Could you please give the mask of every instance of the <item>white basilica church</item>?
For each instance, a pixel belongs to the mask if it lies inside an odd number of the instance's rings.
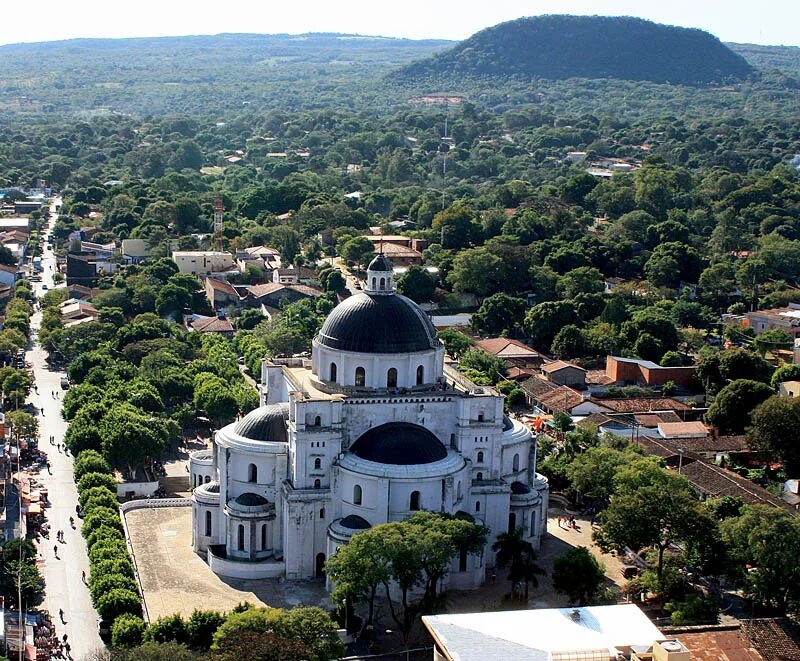
[[[215,433],[213,449],[192,453],[190,464],[193,493],[193,545],[217,574],[231,577],[304,579],[322,576],[325,560],[360,530],[404,518],[421,509],[473,517],[491,529],[484,555],[456,558],[443,587],[478,587],[495,561],[491,546],[497,535],[520,526],[526,539],[538,548],[546,523],[548,484],[536,471],[536,445],[528,428],[503,415],[503,396],[489,387],[477,386],[444,365],[445,351],[428,316],[412,301],[394,292],[392,264],[380,254],[368,267],[366,289],[335,307],[314,339],[311,360],[296,358],[262,362],[262,406]]]

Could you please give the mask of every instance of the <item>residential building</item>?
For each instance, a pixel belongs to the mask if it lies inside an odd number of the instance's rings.
[[[123,239],[121,245],[121,251],[124,261],[131,264],[137,264],[150,257],[151,251],[148,241],[141,239]]]
[[[236,251],[236,262],[239,269],[242,273],[246,272],[248,266],[257,270],[265,273],[281,267],[281,257],[280,253],[277,249],[265,246],[253,246]]]
[[[403,235],[382,235],[373,233],[365,236],[373,243],[376,253],[381,252],[392,261],[393,266],[399,267],[415,265],[422,265],[423,261],[422,252],[427,246],[427,240],[418,238],[413,238]],[[376,231],[380,232],[380,228],[371,228]]]
[[[586,378],[587,370],[573,364],[562,361],[547,362],[541,366],[541,372],[545,379],[555,384],[567,386],[582,390],[586,387]]]
[[[800,381],[787,381],[779,383],[778,392],[779,396],[784,397],[796,397],[800,396]]]
[[[783,329],[793,337],[797,336],[800,332],[800,304],[794,303],[790,303],[785,307],[775,308],[750,312],[745,313],[744,326],[752,329],[758,334],[775,329]]]
[[[247,302],[253,306],[265,306],[277,308],[284,302],[294,302],[306,298],[316,298],[323,294],[322,290],[307,285],[293,284],[286,285],[273,282],[245,287]]]
[[[548,484],[536,471],[535,441],[526,426],[503,415],[503,397],[491,387],[479,387],[444,364],[444,349],[430,321],[416,303],[395,293],[392,264],[382,255],[370,262],[366,290],[343,301],[330,313],[312,344],[312,358],[295,357],[261,363],[262,406],[216,433],[212,450],[191,454],[190,477],[193,493],[193,546],[217,574],[237,578],[283,577],[298,580],[323,576],[325,561],[358,532],[389,521],[398,521],[421,509],[463,515],[486,525],[492,532],[483,553],[455,558],[441,588],[477,588],[495,562],[491,546],[500,533],[522,527],[525,540],[538,547],[547,522]]]
[[[195,275],[206,275],[226,273],[236,268],[233,255],[227,252],[211,251],[173,251],[172,258],[177,265],[180,273]]]
[[[238,291],[226,280],[220,278],[210,277],[201,278],[206,297],[211,307],[215,310],[232,306],[237,307],[241,305],[242,301],[242,297]]]
[[[236,331],[229,319],[222,315],[210,317],[199,315],[187,315],[184,319],[185,321],[184,326],[189,330],[203,334],[208,333],[216,333],[230,339],[235,335]]]
[[[503,359],[510,365],[521,367],[529,367],[538,369],[546,360],[544,356],[534,349],[520,341],[514,339],[502,338],[490,338],[477,340],[474,346],[489,354]]]
[[[70,299],[61,303],[59,307],[62,321],[65,326],[74,325],[73,322],[95,321],[98,315],[98,310],[88,302],[76,299]]]
[[[553,661],[632,659],[637,652],[644,653],[660,642],[668,639],[635,604],[553,609],[536,609],[422,616],[422,622],[434,641],[433,661],[485,661],[492,659],[507,661]],[[685,661],[689,657],[650,656],[658,661]]]
[[[663,367],[651,361],[613,356],[608,356],[606,360],[606,373],[611,384],[620,385],[660,386],[670,382],[680,386],[687,387],[690,383],[696,370],[694,366],[684,367]]]

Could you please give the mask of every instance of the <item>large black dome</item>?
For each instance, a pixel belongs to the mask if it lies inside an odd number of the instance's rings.
[[[446,458],[447,450],[434,434],[423,427],[408,423],[395,422],[381,425],[367,431],[351,446],[350,451],[360,458],[378,463],[398,465],[415,465],[432,463]]]
[[[250,412],[234,425],[234,433],[251,440],[277,442],[288,442],[285,420],[288,418],[288,404],[272,404],[257,408]]]
[[[439,344],[435,329],[427,315],[411,300],[398,294],[378,295],[360,293],[347,299],[336,307],[327,318],[316,338],[319,344],[333,349],[365,353],[403,353],[424,351],[436,348]]]

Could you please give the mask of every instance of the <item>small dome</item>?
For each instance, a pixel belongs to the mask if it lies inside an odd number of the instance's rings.
[[[261,495],[250,492],[242,494],[235,498],[235,502],[240,505],[248,507],[254,507],[267,505],[269,501]]]
[[[513,481],[510,487],[512,494],[519,495],[527,494],[531,492],[531,488],[527,485],[523,483],[518,481]]]
[[[503,417],[503,432],[510,431],[513,427],[513,423],[511,419],[507,416],[505,414]]]
[[[351,514],[344,518],[339,522],[342,527],[353,530],[365,530],[371,528],[371,525],[366,520],[359,516]]]
[[[416,303],[401,295],[372,295],[362,292],[347,299],[334,308],[325,321],[316,338],[319,344],[336,350],[375,354],[390,354],[428,351],[437,348],[439,344],[435,329],[429,318]]]
[[[385,257],[383,253],[379,253],[370,263],[367,268],[368,271],[389,272],[393,272],[393,266],[391,262]]]
[[[285,422],[288,418],[288,403],[279,403],[260,407],[250,412],[234,425],[234,432],[239,435],[250,440],[270,442],[288,442]]]
[[[352,446],[349,450],[359,458],[378,463],[397,465],[415,465],[432,463],[447,458],[447,450],[434,434],[421,426],[398,422],[385,424],[366,431]]]
[[[211,481],[198,486],[198,489],[201,489],[209,493],[216,494],[220,494],[220,483],[217,481]]]

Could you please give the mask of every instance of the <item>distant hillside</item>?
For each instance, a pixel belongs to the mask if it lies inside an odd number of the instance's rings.
[[[776,69],[794,75],[800,75],[800,48],[793,46],[765,46],[761,45],[729,43],[727,45],[731,50],[744,58],[749,64],[759,69]]]
[[[752,72],[752,67],[713,36],[701,30],[668,26],[629,17],[573,16],[550,15],[513,20],[481,31],[452,48],[402,68],[396,75],[404,79],[454,76],[539,77],[549,79],[588,78],[608,78],[694,85],[745,78]]]

